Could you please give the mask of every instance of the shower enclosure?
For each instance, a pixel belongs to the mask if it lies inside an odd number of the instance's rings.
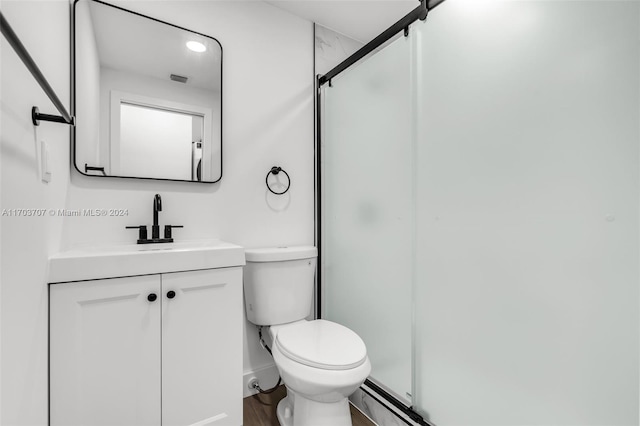
[[[394,27],[393,36],[370,52],[363,52],[319,79],[318,198],[320,263],[319,274],[321,317],[349,326],[365,340],[373,369],[368,383],[386,399],[423,418],[424,423],[443,425],[638,424],[639,225],[640,9],[638,2],[449,0],[430,11],[426,20],[412,18]]]

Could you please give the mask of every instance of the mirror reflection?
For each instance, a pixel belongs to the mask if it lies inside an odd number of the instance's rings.
[[[94,0],[76,0],[74,7],[74,61],[75,83],[73,112],[77,121],[73,134],[75,167],[82,173],[88,175],[162,179],[201,182],[217,182],[222,175],[221,133],[222,49],[218,41],[213,38]]]

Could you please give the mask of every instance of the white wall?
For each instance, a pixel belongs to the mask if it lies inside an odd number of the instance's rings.
[[[185,228],[174,232],[178,240],[219,238],[249,247],[278,245],[313,244],[313,49],[312,24],[261,2],[146,1],[117,3],[127,8],[216,37],[224,48],[224,79],[223,178],[219,184],[195,184],[81,177],[74,170],[69,177],[69,129],[59,124],[45,123],[34,130],[29,117],[31,105],[39,105],[41,110],[53,113],[54,109],[4,41],[2,45],[2,160],[2,208],[43,207],[75,209],[88,208],[129,208],[129,216],[120,218],[72,217],[2,218],[2,424],[45,424],[47,407],[46,380],[47,356],[46,259],[52,253],[73,247],[106,244],[132,243],[137,236],[124,226],[151,222],[153,194],[160,193],[164,199],[160,223],[183,224]],[[57,91],[68,105],[69,81],[69,3],[65,1],[32,2],[2,1],[2,10]],[[257,345],[255,328],[247,323],[244,350],[244,369],[251,370],[272,365],[271,357]],[[53,183],[42,184],[37,173],[36,137],[50,141],[53,160]],[[282,197],[271,195],[264,184],[265,175],[272,165],[282,166],[292,178],[291,190]]]
[[[1,358],[2,417],[0,421],[3,425],[46,425],[47,413],[47,291],[46,284],[48,255],[59,250],[62,228],[62,218],[45,216],[41,217],[0,217],[2,236],[0,307],[2,349]],[[47,208],[64,206],[69,182],[69,130],[66,125],[43,123],[37,128],[32,125],[30,115],[31,106],[37,105],[43,113],[56,113],[55,109],[3,37],[0,41],[1,64],[0,149],[2,207],[7,209],[30,208]],[[1,1],[1,10],[65,104],[69,105],[69,7],[67,2],[33,2]],[[42,139],[49,144],[52,167],[52,182],[48,184],[41,183],[39,169],[39,143]]]
[[[637,425],[639,405],[638,383],[639,291],[639,187],[640,67],[640,5],[636,2],[584,1],[550,2],[471,1],[451,0],[431,12],[426,24],[416,23],[422,58],[417,154],[417,335],[418,339],[417,406],[437,425]]]

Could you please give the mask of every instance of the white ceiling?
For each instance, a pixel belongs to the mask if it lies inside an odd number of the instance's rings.
[[[364,43],[368,42],[419,5],[419,0],[263,0],[268,3],[285,10],[295,15],[329,28]]]

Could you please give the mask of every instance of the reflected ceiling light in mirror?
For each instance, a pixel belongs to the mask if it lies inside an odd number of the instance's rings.
[[[186,43],[187,48],[195,52],[201,53],[206,51],[207,49],[205,45],[199,42],[195,41],[190,41]]]

